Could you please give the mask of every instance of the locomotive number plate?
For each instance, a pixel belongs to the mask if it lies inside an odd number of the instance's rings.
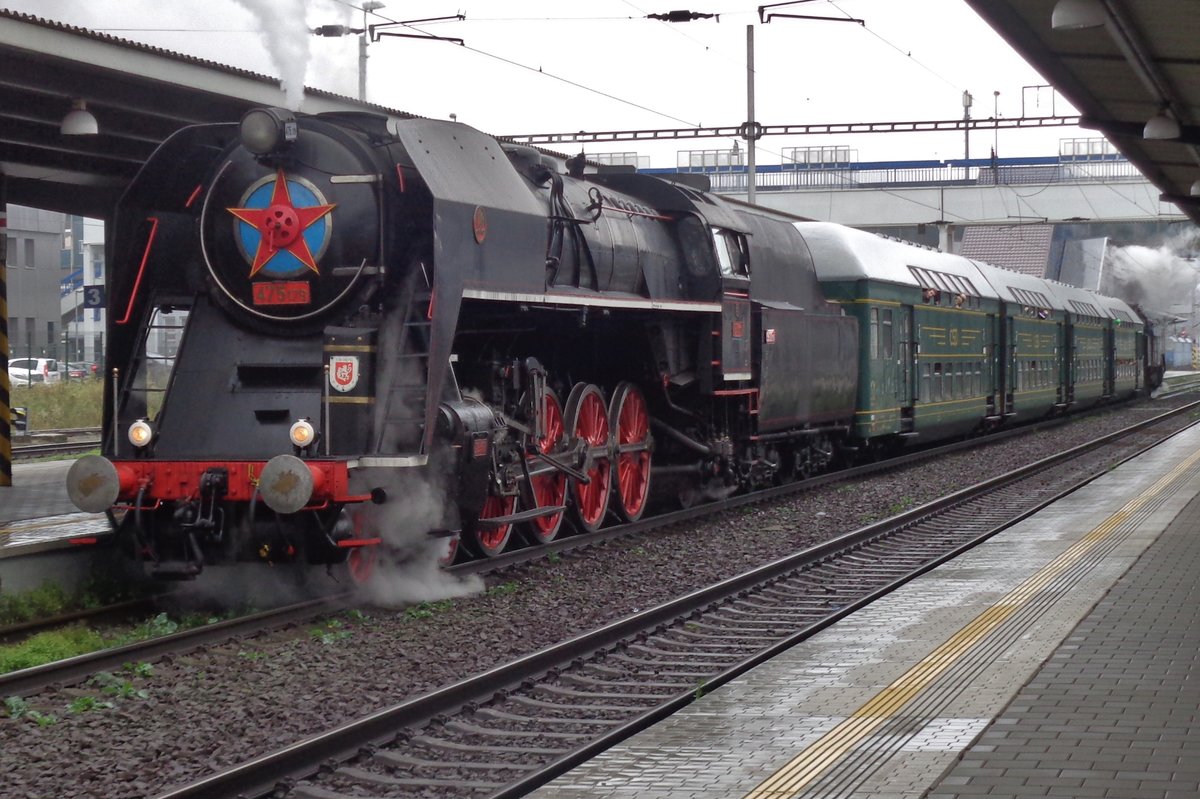
[[[283,305],[306,305],[311,302],[310,283],[303,281],[272,281],[253,283],[253,305],[258,306]]]

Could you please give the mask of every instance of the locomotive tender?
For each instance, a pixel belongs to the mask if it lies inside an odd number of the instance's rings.
[[[235,124],[188,127],[166,141],[144,167],[118,206],[112,257],[103,455],[81,458],[68,475],[68,492],[81,510],[110,513],[120,544],[158,576],[192,577],[207,564],[248,560],[366,565],[387,535],[376,509],[392,509],[388,521],[464,542],[478,554],[498,555],[516,535],[544,543],[559,535],[566,517],[575,529],[594,530],[614,518],[638,519],[656,493],[690,499],[806,476],[845,454],[933,440],[1133,394],[1146,387],[1148,334],[1138,314],[1121,301],[831,224],[804,221],[712,195],[688,176],[662,179],[506,144],[460,123],[353,113],[296,116],[280,109],[256,109]],[[416,498],[436,497],[434,512]]]

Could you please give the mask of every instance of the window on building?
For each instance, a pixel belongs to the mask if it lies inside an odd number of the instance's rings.
[[[34,239],[24,239],[24,266],[29,269],[36,267],[35,252],[35,243]]]
[[[17,240],[12,237],[6,237],[6,264],[10,267],[15,267],[19,265],[18,260],[19,254],[17,248]]]

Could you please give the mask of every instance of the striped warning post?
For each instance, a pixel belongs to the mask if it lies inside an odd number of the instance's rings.
[[[4,176],[0,173],[0,368],[0,429],[0,487],[12,486],[12,440],[10,398],[10,386],[7,367],[9,350],[7,297],[6,286],[7,235],[6,198]]]

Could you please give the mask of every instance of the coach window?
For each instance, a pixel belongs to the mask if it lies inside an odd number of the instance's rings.
[[[880,324],[881,346],[882,348],[881,357],[889,359],[893,356],[893,311],[890,309],[882,309],[880,317]]]
[[[713,227],[712,232],[720,270],[722,276],[729,277],[739,276],[744,277],[749,275],[748,260],[743,236],[735,232]]]

